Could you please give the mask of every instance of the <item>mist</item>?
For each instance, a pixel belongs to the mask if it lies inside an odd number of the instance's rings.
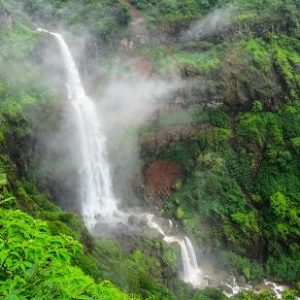
[[[115,191],[122,200],[126,203],[136,204],[137,200],[132,186],[136,186],[138,181],[141,181],[140,172],[141,164],[139,155],[140,151],[139,140],[139,129],[148,122],[157,116],[158,111],[163,107],[166,101],[180,85],[177,81],[167,81],[160,78],[152,78],[142,77],[132,74],[120,74],[113,75],[105,87],[98,103],[99,113],[101,117],[106,134],[110,157],[109,159],[113,170],[113,176]]]
[[[207,15],[203,18],[197,21],[186,31],[181,35],[181,40],[184,41],[199,39],[212,36],[226,30],[232,23],[233,19],[236,9],[233,5],[230,5],[225,7],[216,9]]]

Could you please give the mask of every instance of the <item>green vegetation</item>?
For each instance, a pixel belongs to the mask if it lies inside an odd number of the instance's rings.
[[[160,1],[133,0],[132,0],[131,2],[139,9],[143,10],[146,14],[148,21],[150,24],[158,22],[163,29],[170,32],[177,29],[178,30],[190,23],[190,21],[196,18],[200,15],[199,13],[202,8],[208,8],[209,4],[204,5],[200,2],[195,0],[175,1],[170,1],[166,0]]]
[[[294,139],[299,135],[298,123],[292,120],[299,117],[299,101],[294,101],[293,104],[283,106],[278,112],[261,111],[261,103],[256,101],[253,112],[240,112],[233,116],[227,115],[222,108],[209,113],[209,122],[204,126],[198,125],[197,136],[161,150],[159,157],[177,162],[184,166],[189,175],[179,189],[170,197],[164,200],[164,213],[181,220],[187,231],[196,236],[202,244],[210,245],[214,250],[226,248],[230,251],[219,256],[223,265],[237,275],[241,274],[248,280],[260,281],[265,275],[283,282],[297,283],[300,277],[300,263],[298,238],[300,231],[299,212],[299,158]]]
[[[229,28],[223,28],[222,33],[227,32],[228,36],[244,33],[267,34],[271,31],[290,32],[299,28],[299,2],[293,0],[289,1],[275,0],[277,1],[259,0],[250,1],[246,0],[218,0],[208,1],[186,0],[155,0],[151,1],[141,0],[131,0],[131,3],[144,12],[148,24],[150,28],[158,28],[168,33],[175,34],[187,29],[190,24],[212,12],[216,9],[219,9],[218,13],[222,15],[222,9],[227,8],[231,9],[235,12],[231,19],[231,24]]]
[[[184,102],[183,107],[161,113],[155,121],[141,130],[141,139],[158,136],[163,139],[161,130],[182,126],[184,134],[177,136],[166,144],[158,143],[152,148],[141,150],[145,165],[156,158],[179,163],[183,170],[183,176],[171,195],[160,202],[163,215],[174,218],[199,245],[204,246],[217,258],[217,264],[243,282],[260,283],[265,277],[289,285],[295,289],[284,293],[283,300],[294,299],[300,292],[300,201],[300,6],[297,0],[217,0],[211,1],[181,0],[84,1],[40,0],[0,1],[0,299],[196,299],[206,300],[227,299],[220,290],[210,288],[196,292],[178,279],[179,249],[154,238],[121,236],[116,239],[96,239],[90,235],[83,222],[76,214],[64,211],[52,201],[56,199],[53,186],[64,177],[64,162],[40,162],[38,137],[52,135],[57,129],[63,116],[63,92],[42,80],[58,70],[46,70],[41,52],[53,47],[46,36],[34,32],[31,22],[35,22],[50,28],[62,28],[79,35],[86,34],[89,56],[98,55],[108,44],[112,51],[129,32],[126,28],[130,21],[130,5],[141,10],[150,34],[160,31],[168,38],[162,43],[138,47],[129,53],[118,53],[120,64],[135,55],[149,58],[156,73],[162,76],[176,75],[193,83],[188,88],[184,87],[179,92]],[[216,14],[221,15],[229,10],[231,14],[227,25],[200,37],[181,39],[189,28],[204,18],[209,21]],[[243,292],[235,299],[248,300],[276,299],[266,291],[259,295]],[[51,173],[59,174],[54,182],[48,178]],[[106,55],[113,61],[114,52]],[[107,63],[108,70],[114,66]]]
[[[89,277],[85,275],[79,268],[71,265],[71,260],[77,252],[81,251],[80,244],[70,237],[63,235],[53,236],[50,232],[49,228],[45,222],[35,220],[26,214],[16,210],[0,210],[0,217],[1,226],[0,233],[0,260],[1,264],[0,275],[0,296],[6,299],[26,299],[30,298],[41,299],[133,299],[117,289],[109,282],[104,282],[97,284]]]
[[[84,1],[76,1],[76,4],[72,1],[42,0],[40,1],[24,0],[23,3],[25,11],[43,23],[49,23],[54,24],[57,22],[63,22],[65,26],[75,31],[82,29],[88,30],[96,39],[101,39],[108,42],[112,36],[118,32],[122,27],[127,25],[130,18],[128,5],[124,2],[120,1],[114,1],[104,0],[98,1],[94,0]]]
[[[200,245],[206,244],[218,256],[220,264],[237,276],[241,276],[247,281],[258,282],[267,277],[280,282],[296,285],[300,279],[299,232],[300,228],[299,193],[299,135],[298,124],[300,91],[299,70],[300,57],[299,38],[299,3],[295,1],[236,1],[131,1],[149,16],[149,27],[153,18],[160,29],[168,28],[173,35],[180,34],[195,20],[200,19],[214,8],[224,7],[225,2],[234,6],[231,24],[202,38],[180,43],[142,50],[152,57],[157,71],[162,74],[179,73],[184,79],[193,79],[195,83],[194,91],[184,94],[185,103],[190,113],[190,123],[176,119],[181,126],[190,126],[190,135],[177,138],[166,147],[144,152],[145,160],[164,159],[180,163],[185,172],[182,184],[170,197],[163,199],[163,210],[164,214],[178,219],[190,234],[196,237]],[[162,115],[159,123],[166,127],[171,126]],[[195,105],[203,109],[190,110]],[[180,112],[172,112],[175,118]]]

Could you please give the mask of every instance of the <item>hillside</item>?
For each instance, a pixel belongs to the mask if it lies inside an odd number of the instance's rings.
[[[0,279],[0,299],[191,299],[195,300],[226,299],[297,299],[300,295],[300,138],[300,12],[299,0],[216,0],[210,1],[188,0],[130,0],[126,1],[92,0],[69,1],[55,0],[0,0]]]

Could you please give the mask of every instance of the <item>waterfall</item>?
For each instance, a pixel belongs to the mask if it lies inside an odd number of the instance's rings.
[[[99,116],[95,105],[91,99],[86,95],[80,76],[78,69],[72,56],[71,52],[62,35],[41,29],[36,30],[47,33],[55,37],[60,48],[66,72],[66,81],[67,95],[74,112],[74,138],[79,148],[74,151],[78,151],[81,167],[79,171],[80,182],[79,189],[81,208],[83,218],[88,228],[92,230],[100,220],[114,224],[118,221],[124,221],[125,213],[118,210],[117,201],[113,193],[112,184],[109,165],[106,152],[106,140],[102,130]],[[150,214],[145,214],[147,220],[148,226],[153,228],[163,235],[163,240],[168,243],[178,243],[181,249],[181,253],[183,268],[182,280],[196,287],[203,286],[203,275],[198,265],[194,247],[188,237],[183,237],[167,236],[158,223],[154,221],[155,216]],[[169,219],[169,226],[172,227],[172,223]]]
[[[163,236],[163,240],[167,243],[171,244],[172,243],[178,243],[181,249],[181,255],[183,267],[183,271],[182,278],[186,283],[190,283],[195,287],[199,287],[205,285],[203,274],[202,270],[199,268],[196,256],[195,250],[190,240],[187,236],[182,237],[172,236],[168,236],[163,229],[155,220],[155,216],[150,214],[145,214],[148,226],[156,230]],[[171,224],[173,223],[168,223]]]
[[[101,217],[105,221],[112,221],[118,212],[117,202],[112,189],[112,183],[106,151],[106,140],[101,125],[100,119],[95,105],[91,99],[86,95],[80,76],[71,52],[62,35],[41,29],[37,30],[46,32],[55,37],[60,48],[66,73],[66,81],[67,95],[74,112],[74,134],[73,138],[77,140],[75,144],[79,147],[73,150],[78,152],[79,159],[81,166],[79,173],[79,192],[82,216],[88,228],[92,230]]]

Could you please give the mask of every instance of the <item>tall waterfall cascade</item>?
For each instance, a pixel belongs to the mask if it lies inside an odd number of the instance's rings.
[[[79,170],[79,192],[82,216],[88,228],[93,229],[100,219],[105,220],[112,221],[118,213],[117,201],[112,189],[112,183],[106,149],[106,139],[101,126],[101,121],[97,113],[97,109],[93,101],[86,95],[80,75],[70,50],[62,35],[58,33],[50,32],[39,28],[38,31],[46,32],[55,37],[59,45],[66,73],[66,81],[67,95],[74,112],[74,124],[75,128],[73,137],[76,141],[78,155],[81,166]]]

